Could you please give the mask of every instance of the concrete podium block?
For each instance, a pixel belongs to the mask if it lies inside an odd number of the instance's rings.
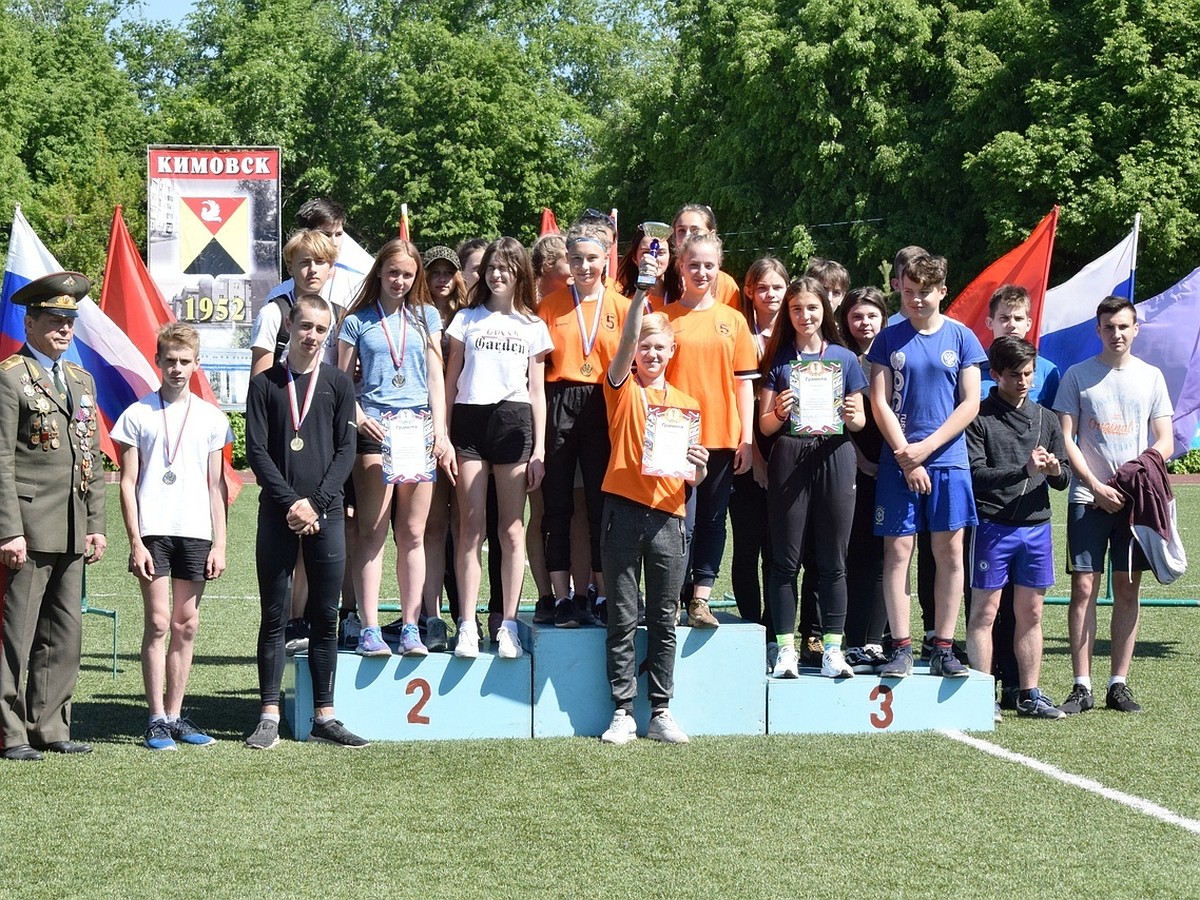
[[[721,626],[716,629],[678,628],[676,636],[675,694],[670,706],[675,719],[687,734],[765,734],[765,689],[763,684],[765,633],[761,626],[742,623],[737,617],[720,614]],[[533,736],[599,736],[609,725],[613,710],[606,668],[606,630],[601,627],[564,629],[521,622],[521,641],[533,656]],[[639,664],[638,697],[633,710],[642,734],[651,716],[646,694],[645,660],[647,644],[645,627],[639,627],[635,635],[635,648]]]
[[[528,654],[516,660],[500,659],[492,653],[482,651],[476,660],[459,659],[446,652],[422,657],[365,658],[353,653],[339,653],[334,698],[337,715],[350,731],[370,740],[428,740],[485,738],[529,738],[532,733],[531,659]],[[302,741],[310,733],[313,703],[307,653],[297,654],[286,668],[284,713],[294,736]]]
[[[882,679],[874,675],[857,675],[851,678],[831,679],[821,677],[817,668],[803,668],[799,679],[767,679],[767,729],[769,733],[863,733],[949,729],[972,731],[990,731],[994,729],[994,681],[992,677],[972,670],[969,677],[955,679],[930,676],[926,665],[917,665],[912,676],[902,679]]]

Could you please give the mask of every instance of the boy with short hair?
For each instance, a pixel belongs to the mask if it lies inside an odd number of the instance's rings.
[[[1020,679],[1017,709],[1020,716],[1053,719],[1065,715],[1038,689],[1042,652],[1042,610],[1046,589],[1054,583],[1049,487],[1064,491],[1069,480],[1065,446],[1057,418],[1031,398],[1037,352],[1033,345],[1015,335],[996,337],[989,352],[990,374],[995,383],[966,432],[973,487],[979,520],[974,532],[971,560],[973,598],[968,623],[968,653],[972,667],[985,673],[992,672],[993,626],[1003,590],[1011,582],[1016,629],[1013,642]]]
[[[837,261],[814,256],[809,262],[805,275],[816,279],[826,288],[831,309],[837,311],[850,287],[850,278],[848,270]]]
[[[181,714],[191,663],[205,581],[218,578],[225,569],[227,492],[223,476],[223,448],[234,439],[225,413],[190,390],[190,381],[199,364],[199,334],[189,323],[172,322],[158,331],[155,363],[162,375],[162,387],[126,409],[116,421],[111,435],[119,450],[121,467],[120,494],[122,513],[130,544],[129,571],[138,579],[143,598],[145,621],[141,651],[142,672],[150,717],[143,744],[150,750],[175,750],[178,743],[207,747],[216,742]]]
[[[989,312],[985,322],[994,340],[1007,335],[1027,339],[1032,326],[1032,302],[1027,290],[1019,285],[1005,284],[995,290],[989,302]],[[1057,366],[1047,358],[1036,355],[1032,384],[1027,395],[1040,405],[1049,408],[1053,405],[1061,377]],[[987,397],[995,383],[986,372],[981,377],[981,393],[983,398]]]
[[[289,610],[288,583],[299,550],[309,579],[305,618],[310,627],[309,660],[315,713],[309,740],[357,749],[369,743],[349,731],[336,719],[333,702],[337,655],[337,603],[346,560],[342,491],[355,459],[355,397],[349,375],[321,361],[321,353],[332,326],[330,306],[316,293],[299,296],[289,312],[288,358],[251,379],[247,400],[246,433],[247,457],[261,487],[256,546],[256,565],[262,612],[257,651],[261,707],[259,724],[244,743],[252,749],[265,750],[277,746],[280,715],[280,690],[285,658],[284,630]]]
[[[1069,496],[1067,534],[1072,585],[1068,618],[1074,685],[1061,709],[1069,715],[1092,710],[1091,665],[1096,633],[1096,603],[1107,550],[1112,551],[1111,675],[1106,697],[1106,707],[1121,712],[1141,711],[1126,683],[1137,632],[1141,573],[1150,567],[1142,551],[1133,541],[1123,495],[1108,483],[1119,467],[1152,447],[1166,460],[1173,453],[1172,406],[1161,371],[1132,355],[1132,345],[1139,329],[1135,307],[1126,299],[1109,295],[1097,307],[1097,331],[1102,343],[1101,353],[1066,370],[1053,407],[1059,415],[1072,474]]]
[[[979,404],[979,364],[987,359],[978,340],[968,328],[942,315],[939,306],[946,293],[946,260],[923,253],[907,263],[902,278],[902,293],[909,319],[884,329],[870,348],[872,412],[885,439],[878,474],[875,533],[884,537],[884,593],[893,639],[893,655],[880,674],[886,677],[904,677],[912,673],[913,655],[910,632],[910,599],[905,588],[916,532],[931,531],[936,570],[934,596],[935,618],[930,674],[963,678],[969,673],[953,653],[953,636],[963,585],[962,528],[977,523],[963,431],[977,413]]]

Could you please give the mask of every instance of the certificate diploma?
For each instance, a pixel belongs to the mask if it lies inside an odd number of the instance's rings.
[[[789,383],[794,399],[789,422],[789,433],[798,436],[815,436],[843,434],[842,410],[844,402],[844,384],[841,363],[835,360],[797,360],[792,363]]]
[[[643,452],[642,473],[649,476],[691,479],[695,477],[695,467],[687,458],[688,447],[699,442],[700,428],[700,414],[698,410],[689,410],[676,407],[651,405],[647,407]]]
[[[396,412],[385,413],[381,419],[385,434],[382,443],[382,465],[384,481],[388,483],[413,483],[434,481],[436,468],[433,451],[434,437],[432,414],[429,410],[400,410]]]

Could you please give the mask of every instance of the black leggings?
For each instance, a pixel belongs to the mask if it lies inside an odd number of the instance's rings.
[[[882,589],[883,538],[874,534],[874,522],[876,479],[858,470],[856,474],[856,500],[847,561],[847,589],[848,603],[845,635],[847,647],[861,647],[869,644],[882,645],[887,616]]]
[[[582,475],[590,539],[590,563],[592,571],[600,571],[601,560],[600,549],[601,517],[604,500],[601,490],[611,452],[604,396],[600,385],[560,381],[547,383],[547,424],[545,474],[542,484],[543,509],[542,530],[548,572],[563,572],[571,569],[570,531],[574,507],[574,486],[577,465]]]
[[[308,580],[308,595],[304,616],[310,626],[309,663],[315,707],[332,706],[337,652],[337,610],[346,557],[343,512],[340,506],[329,511],[321,520],[321,529],[316,533],[302,538],[290,530],[286,521],[286,511],[260,503],[256,547],[256,568],[260,595],[261,617],[257,647],[260,700],[263,705],[279,705],[280,687],[286,659],[284,632],[290,609],[290,585],[299,543]]]
[[[769,604],[764,605],[764,591],[771,563],[770,539],[767,520],[767,491],[755,482],[753,471],[734,476],[729,503],[729,517],[732,530],[732,558],[730,570],[731,583],[740,617],[746,622],[764,625],[769,640],[773,641],[776,633],[771,618]]]
[[[796,578],[803,560],[806,535],[811,531],[818,581],[818,597],[821,621],[826,633],[843,633],[847,604],[846,557],[854,509],[856,463],[853,447],[845,436],[817,439],[784,437],[775,444],[768,465],[768,509],[773,555],[767,594],[774,626],[780,634],[791,633],[795,629],[797,608]]]
[[[689,578],[686,583],[696,586],[712,587],[719,571],[724,552],[726,537],[726,518],[733,480],[735,451],[731,449],[710,449],[706,477],[690,491],[687,507],[687,522],[689,546]],[[690,592],[684,599],[691,600]]]

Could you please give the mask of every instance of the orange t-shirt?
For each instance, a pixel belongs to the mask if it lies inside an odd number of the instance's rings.
[[[742,298],[741,291],[735,279],[721,269],[717,277],[715,293],[716,302],[729,307],[736,311],[740,312],[742,308]],[[667,299],[661,289],[656,287],[654,291],[647,295],[653,312],[663,311],[668,304]]]
[[[603,382],[612,450],[602,488],[605,492],[681,518],[685,515],[684,479],[644,475],[641,471],[643,457],[646,421],[646,405],[675,407],[699,411],[701,404],[669,383],[665,391],[649,388],[643,391],[632,373],[624,381],[620,387],[614,388],[606,377]],[[701,428],[705,418],[701,414]]]
[[[676,350],[667,370],[667,380],[684,392],[701,400],[704,412],[701,424],[701,444],[710,449],[736,449],[742,434],[736,398],[736,386],[739,379],[757,376],[758,361],[754,342],[744,316],[717,301],[709,309],[693,310],[680,303],[670,303],[662,310],[673,323]]]
[[[603,379],[617,347],[630,301],[614,290],[606,288],[599,301],[583,301],[580,305],[583,317],[583,334],[580,328],[571,287],[567,287],[553,292],[541,300],[537,314],[545,322],[554,345],[546,359],[545,378],[547,382],[563,381],[597,384]],[[596,338],[590,354],[584,355],[583,340],[590,337],[595,322]]]

